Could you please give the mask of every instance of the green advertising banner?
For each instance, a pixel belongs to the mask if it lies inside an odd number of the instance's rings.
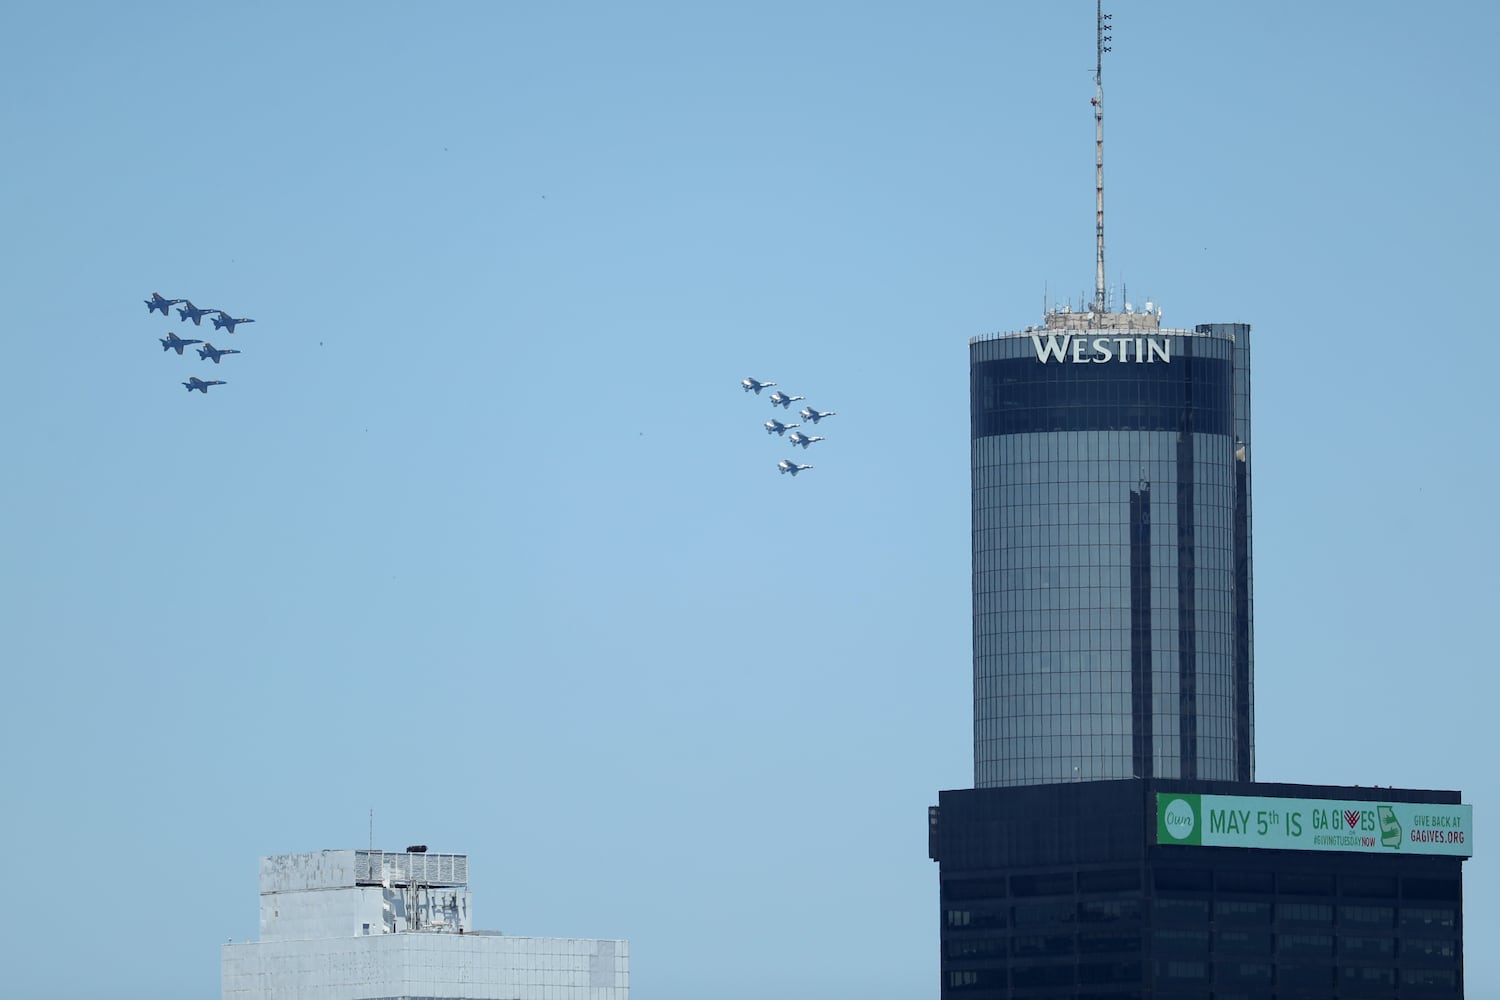
[[[1157,793],[1157,843],[1290,850],[1342,851],[1473,856],[1472,806],[1422,803],[1358,801]]]

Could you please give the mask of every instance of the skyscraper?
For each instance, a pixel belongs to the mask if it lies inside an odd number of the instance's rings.
[[[1253,781],[1253,655],[1251,623],[1249,325],[1236,323],[1165,329],[1155,303],[1114,311],[1105,281],[1102,54],[1109,49],[1109,16],[1098,11],[1094,114],[1096,129],[1096,279],[1093,300],[1083,308],[1049,308],[1040,327],[977,338],[970,342],[975,786],[981,788],[1080,780],[1165,777]]]
[[[1464,996],[1462,862],[1473,853],[1473,813],[1458,791],[1254,782],[1249,327],[1238,323],[1167,329],[1154,302],[1112,308],[1104,273],[1102,87],[1095,72],[1097,278],[1092,302],[1046,310],[1042,325],[970,341],[975,788],[944,791],[928,813],[929,856],[939,864],[941,997],[968,1000],[1137,1000],[1160,997],[1360,999]],[[1109,18],[1098,12],[1098,53],[1107,51]]]
[[[974,778],[976,787],[1156,776],[1248,781],[1253,779],[1253,673],[1251,631],[1249,326],[1211,323],[1188,330],[1163,328],[1154,303],[1139,311],[1050,311],[1039,328],[978,338],[970,344],[973,531]]]

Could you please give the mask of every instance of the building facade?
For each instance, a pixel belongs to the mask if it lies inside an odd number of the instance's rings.
[[[974,778],[977,788],[1085,780],[1170,777],[1249,781],[1254,777],[1250,482],[1249,326],[1211,323],[1190,330],[1161,328],[1159,312],[1148,303],[1145,312],[1049,311],[1044,326],[974,339],[970,344],[973,585]]]
[[[940,865],[941,996],[953,1000],[1146,1000],[1159,997],[1229,1000],[1385,1000],[1463,996],[1462,861],[1472,851],[1472,813],[1456,792],[1223,782],[1130,780],[943,792],[929,815],[929,854]],[[1179,805],[1190,820],[1183,826],[1165,826]]]
[[[629,1000],[629,958],[627,941],[516,936],[475,929],[466,855],[419,851],[335,850],[261,858],[260,869],[260,940],[224,944],[221,955],[221,993],[224,1000],[577,1000]]]

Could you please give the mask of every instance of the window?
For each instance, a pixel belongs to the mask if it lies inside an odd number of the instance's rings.
[[[1206,922],[1209,917],[1209,904],[1208,900],[1159,898],[1153,902],[1153,913],[1158,919],[1172,923],[1195,923]]]
[[[1141,874],[1139,870],[1131,869],[1121,870],[1087,871],[1078,873],[1078,886],[1080,892],[1135,891],[1141,888]]]
[[[1343,895],[1382,898],[1394,898],[1396,894],[1396,878],[1390,877],[1360,876],[1346,875],[1341,879]]]
[[[1373,927],[1390,928],[1394,921],[1394,909],[1386,906],[1363,906],[1345,905],[1340,907],[1339,918],[1341,924],[1347,926]]]
[[[1364,958],[1389,957],[1394,954],[1394,939],[1387,937],[1345,936],[1340,939],[1340,951],[1343,956]]]
[[[1207,870],[1181,869],[1158,869],[1154,874],[1154,884],[1157,889],[1210,891],[1212,887],[1212,873]]]
[[[1226,984],[1272,983],[1273,968],[1270,963],[1226,961],[1216,962],[1215,970],[1217,981]]]
[[[1014,906],[1013,911],[1013,920],[1016,927],[1031,927],[1052,924],[1067,924],[1073,922],[1075,915],[1075,905],[1071,902],[1041,903]]]
[[[1437,987],[1449,989],[1455,989],[1457,984],[1456,973],[1452,970],[1426,969],[1403,969],[1401,973],[1402,985]]]
[[[1168,929],[1156,929],[1152,935],[1154,953],[1160,955],[1178,955],[1207,953],[1209,949],[1210,939],[1208,930]]]
[[[1461,883],[1455,879],[1411,878],[1402,879],[1403,897],[1407,899],[1438,900],[1457,900],[1461,898]]]
[[[945,898],[951,900],[990,898],[1004,898],[1007,894],[1004,878],[995,879],[955,879],[945,882],[942,887],[942,892]]]
[[[1449,940],[1407,938],[1402,940],[1400,953],[1403,958],[1410,957],[1416,957],[1432,959],[1452,959],[1456,957],[1457,951],[1456,942]]]
[[[1011,880],[1012,889],[1015,896],[1073,895],[1074,889],[1072,872],[1040,875],[1014,875]]]
[[[1333,907],[1329,904],[1307,903],[1278,903],[1276,907],[1277,918],[1283,922],[1312,923],[1330,923],[1333,918]]]
[[[1080,983],[1094,985],[1115,984],[1135,984],[1140,982],[1142,969],[1140,961],[1118,961],[1110,962],[1083,963],[1079,966],[1078,975]]]
[[[1272,952],[1272,935],[1268,930],[1223,930],[1215,932],[1214,947],[1217,954],[1224,955],[1244,955],[1258,957],[1269,957]]]
[[[1206,980],[1209,970],[1207,961],[1175,959],[1156,959],[1154,964],[1155,979],[1160,980]]]
[[[955,959],[979,959],[1003,956],[1003,942],[992,937],[981,937],[979,938],[963,938],[951,939],[946,942],[945,951],[947,957]]]
[[[1217,887],[1220,892],[1249,892],[1270,894],[1273,890],[1273,878],[1270,872],[1219,871],[1216,876]]]
[[[961,909],[947,909],[945,916],[946,926],[950,928],[981,928],[1004,927],[1006,923],[1004,907],[987,907],[980,906]]]
[[[1096,954],[1118,952],[1128,952],[1139,953],[1142,946],[1142,938],[1140,934],[1122,934],[1110,929],[1102,930],[1085,930],[1080,932],[1078,940],[1079,952],[1085,954]]]
[[[1072,964],[1014,968],[1012,972],[1013,985],[1018,988],[1027,987],[1068,986],[1073,984],[1074,972]]]
[[[1393,968],[1373,966],[1371,967],[1345,966],[1342,971],[1343,982],[1348,986],[1395,986],[1395,974]]]
[[[1050,957],[1071,955],[1075,953],[1074,941],[1071,935],[1016,935],[1011,942],[1011,952],[1014,957]]]
[[[1330,966],[1304,965],[1279,963],[1277,973],[1278,983],[1283,986],[1325,989],[1331,988],[1334,984],[1334,968]]]
[[[1281,893],[1292,895],[1310,895],[1331,896],[1334,891],[1334,879],[1332,875],[1299,873],[1282,873],[1278,878],[1278,887]]]
[[[1236,900],[1216,900],[1214,906],[1214,914],[1219,923],[1237,925],[1258,925],[1269,924],[1271,917],[1271,907],[1270,903]]]
[[[1277,940],[1277,955],[1282,956],[1304,956],[1317,957],[1333,955],[1333,939],[1332,935],[1314,934],[1281,934]]]
[[[1455,911],[1450,908],[1415,908],[1407,907],[1400,910],[1400,927],[1404,929],[1430,929],[1441,928],[1450,929],[1455,926]]]

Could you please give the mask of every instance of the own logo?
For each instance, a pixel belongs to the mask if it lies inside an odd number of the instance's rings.
[[[1164,825],[1168,834],[1176,840],[1183,840],[1191,835],[1195,826],[1195,816],[1192,806],[1182,798],[1172,800],[1166,807],[1163,816]]]

